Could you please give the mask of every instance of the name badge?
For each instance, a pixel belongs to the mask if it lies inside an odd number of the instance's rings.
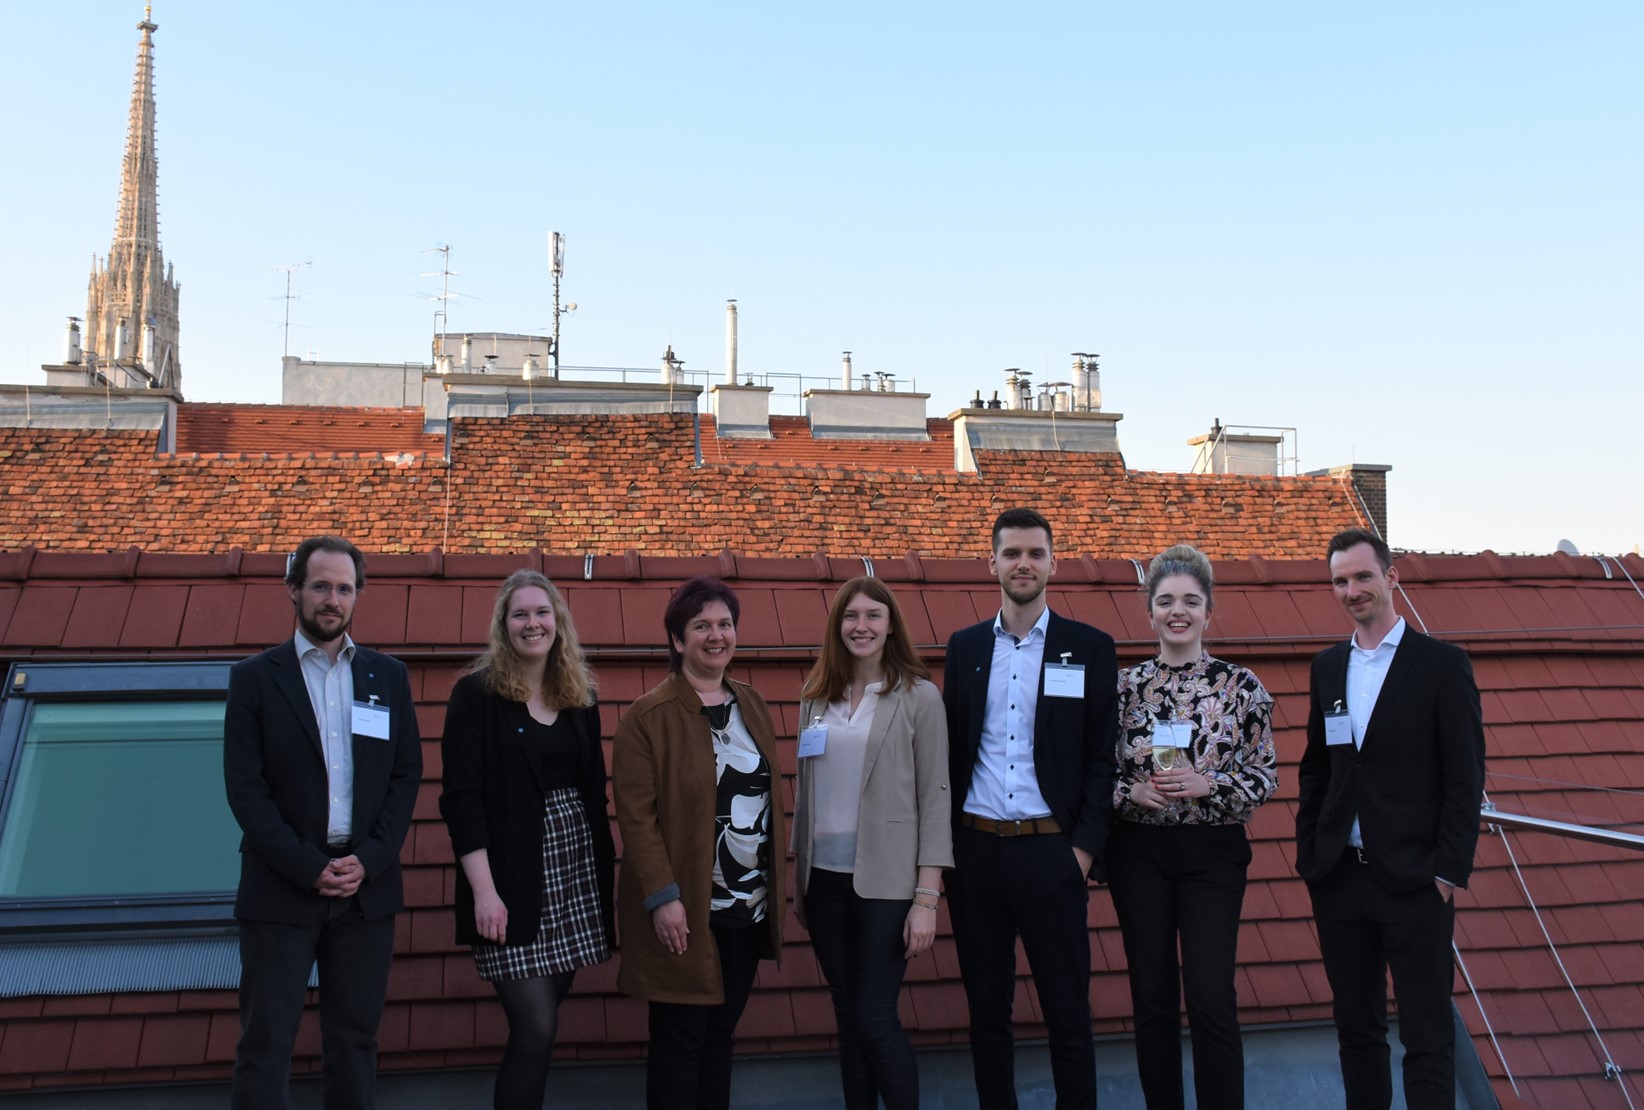
[[[1326,713],[1324,719],[1326,744],[1330,746],[1353,745],[1352,725],[1350,715],[1339,707],[1341,703],[1337,701],[1337,708],[1334,712]]]
[[[801,758],[806,758],[824,755],[828,729],[826,724],[816,724],[801,731],[799,737],[797,755]]]
[[[391,721],[388,707],[375,704],[374,700],[370,704],[357,701],[352,703],[351,717],[352,731],[355,735],[382,740],[391,740]]]
[[[1152,734],[1151,743],[1154,748],[1167,747],[1184,749],[1191,747],[1193,731],[1192,721],[1184,720],[1176,721],[1155,721]]]
[[[1078,664],[1056,663],[1045,663],[1044,668],[1044,678],[1043,691],[1046,697],[1081,698],[1085,697],[1085,666]]]

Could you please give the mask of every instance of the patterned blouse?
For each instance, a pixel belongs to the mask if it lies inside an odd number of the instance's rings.
[[[1119,672],[1118,687],[1120,721],[1114,801],[1117,818],[1152,825],[1245,823],[1277,787],[1276,756],[1271,730],[1272,700],[1252,671],[1202,653],[1194,663],[1173,667],[1154,659]],[[1152,733],[1155,721],[1190,720],[1193,734],[1190,752],[1193,768],[1207,777],[1213,789],[1207,797],[1173,801],[1160,810],[1149,810],[1129,801],[1130,785],[1148,780],[1152,771]]]

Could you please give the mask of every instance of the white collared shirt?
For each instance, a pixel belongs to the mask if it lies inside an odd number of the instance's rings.
[[[1025,637],[1019,639],[1003,629],[1002,612],[994,621],[994,648],[978,755],[963,810],[991,820],[1026,820],[1050,815],[1050,808],[1039,787],[1034,760],[1033,741],[1049,614],[1048,606]]]
[[[336,663],[332,664],[324,649],[313,644],[299,629],[293,637],[305,684],[320,732],[328,776],[328,844],[346,843],[351,838],[353,774],[351,712],[353,699],[352,664],[356,647],[347,633]]]
[[[1360,749],[1392,660],[1406,629],[1406,620],[1401,617],[1378,645],[1369,649],[1360,647],[1355,634],[1351,641],[1346,676],[1346,708],[1349,715],[1354,745]],[[1356,816],[1348,839],[1351,845],[1362,848],[1363,844],[1359,821]]]

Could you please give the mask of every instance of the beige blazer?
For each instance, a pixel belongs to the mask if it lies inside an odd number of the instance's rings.
[[[914,896],[917,867],[953,867],[946,719],[941,695],[930,681],[917,680],[911,689],[905,685],[879,695],[864,760],[853,884],[856,893],[865,898],[908,900]],[[814,779],[809,758],[799,762],[793,822],[798,892],[808,887],[814,811]],[[822,703],[807,701],[801,704],[801,721],[808,723],[823,711]]]

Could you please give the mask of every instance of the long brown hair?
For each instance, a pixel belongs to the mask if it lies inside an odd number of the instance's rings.
[[[523,662],[514,649],[508,634],[507,620],[514,594],[527,586],[542,589],[549,598],[555,621],[555,638],[547,659],[540,692],[545,702],[555,709],[590,705],[594,702],[595,679],[587,663],[568,609],[560,593],[547,577],[533,570],[522,569],[510,575],[501,586],[494,607],[487,650],[465,669],[463,674],[484,672],[486,684],[494,692],[510,700],[526,703],[535,692],[527,677]]]
[[[843,616],[847,605],[859,594],[886,607],[890,620],[890,634],[884,646],[881,661],[884,678],[883,689],[888,692],[905,684],[911,687],[916,679],[929,679],[929,671],[915,653],[901,609],[890,589],[877,578],[862,576],[850,580],[841,587],[830,604],[820,656],[805,679],[801,693],[802,699],[827,702],[841,699],[853,679],[854,659],[844,647],[841,635]]]

